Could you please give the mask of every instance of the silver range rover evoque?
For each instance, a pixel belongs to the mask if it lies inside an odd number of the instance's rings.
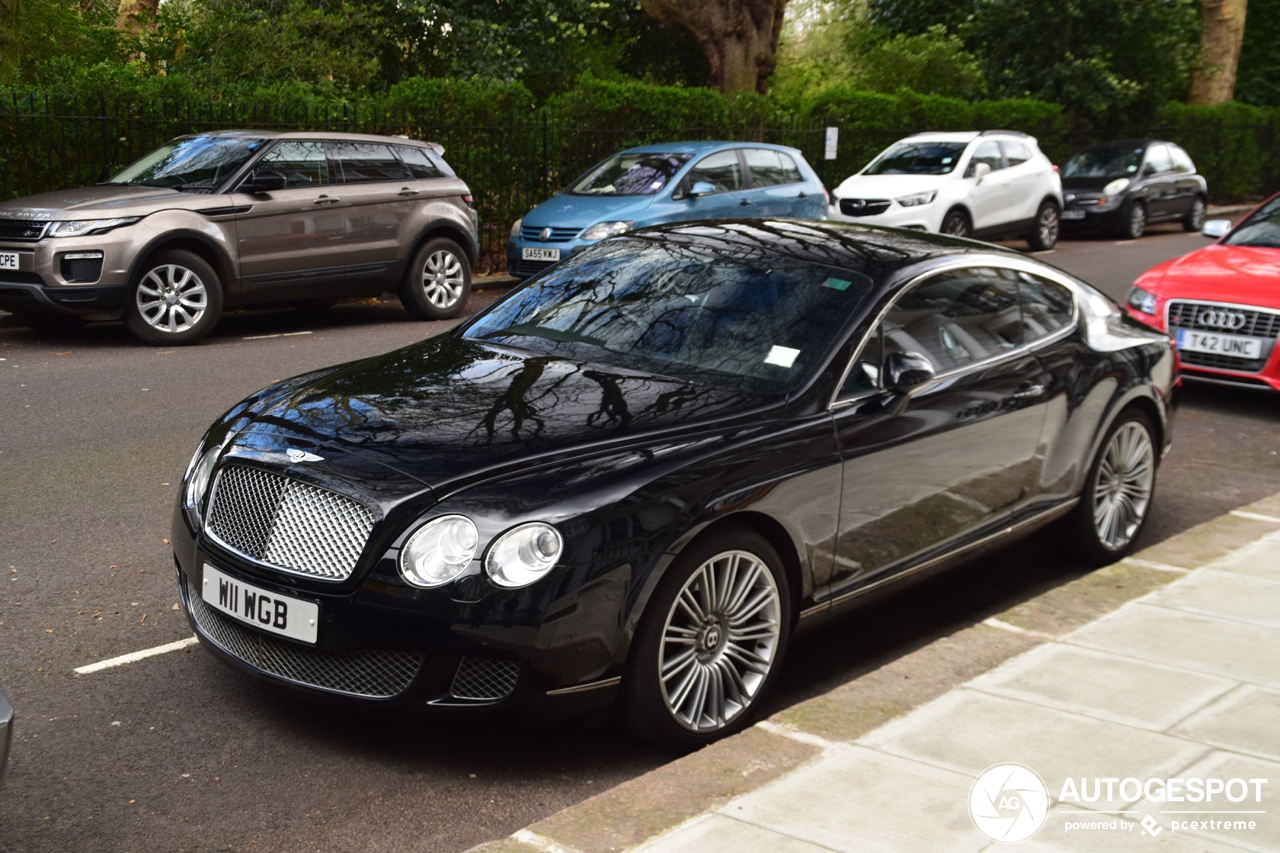
[[[321,312],[339,299],[396,291],[410,314],[419,319],[443,319],[459,314],[471,290],[471,269],[478,257],[478,218],[470,190],[443,159],[441,146],[402,138],[342,133],[226,131],[175,138],[97,186],[47,193],[0,203],[0,306],[36,329],[66,329],[90,320],[122,319],[135,337],[154,345],[190,344],[208,335],[226,308],[284,301],[303,311]]]

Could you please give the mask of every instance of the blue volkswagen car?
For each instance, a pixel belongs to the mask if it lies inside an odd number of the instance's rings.
[[[508,270],[515,277],[526,278],[599,241],[637,228],[672,222],[749,216],[753,217],[826,219],[827,194],[817,175],[797,149],[758,142],[676,142],[637,147],[618,153],[587,171],[559,194],[533,209],[513,225],[507,247]]]

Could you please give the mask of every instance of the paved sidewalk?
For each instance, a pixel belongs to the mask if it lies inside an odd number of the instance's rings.
[[[635,850],[651,853],[766,853],[983,851],[1005,849],[977,829],[969,808],[975,779],[993,764],[1024,764],[1044,781],[1051,807],[1035,837],[1012,846],[1030,853],[1152,850],[1193,853],[1280,851],[1280,499],[1279,494],[1211,521],[914,653],[930,666],[961,673],[949,684],[904,687],[902,660],[827,694],[789,709],[743,733],[574,806],[504,840],[475,848],[486,853]],[[1020,809],[1008,802],[986,826],[997,835],[1013,827]],[[1224,785],[1208,802],[1185,799],[1197,782]],[[1182,802],[1159,802],[1168,779],[1184,779],[1169,789]],[[1021,821],[1034,819],[1031,795]],[[1080,797],[1066,796],[1068,778]]]

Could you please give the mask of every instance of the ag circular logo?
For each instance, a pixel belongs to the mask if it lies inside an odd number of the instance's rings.
[[[1045,823],[1050,803],[1049,793],[1042,779],[1028,767],[1013,763],[1000,763],[992,766],[979,775],[971,788],[969,800],[969,811],[975,827],[991,840],[1002,843],[1015,843],[1027,840],[1037,833]]]

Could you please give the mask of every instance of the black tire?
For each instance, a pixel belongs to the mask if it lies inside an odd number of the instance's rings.
[[[438,320],[456,317],[463,309],[471,291],[471,268],[467,255],[455,242],[446,238],[435,238],[427,242],[414,254],[398,292],[401,302],[410,315],[419,320]]]
[[[1128,408],[1120,413],[1105,435],[1089,468],[1079,504],[1063,521],[1060,530],[1063,542],[1080,558],[1090,565],[1101,566],[1115,562],[1130,552],[1149,519],[1159,461],[1159,449],[1156,443],[1156,431],[1149,416],[1138,408]],[[1108,541],[1098,520],[1099,492],[1106,487],[1100,472],[1117,435],[1130,427],[1144,433],[1150,448],[1149,469],[1149,481],[1136,523],[1126,526],[1121,539]]]
[[[1027,237],[1027,241],[1032,251],[1046,251],[1054,248],[1058,240],[1061,228],[1060,212],[1058,206],[1054,201],[1046,199],[1041,203],[1031,230]]]
[[[129,332],[145,343],[157,346],[188,345],[198,342],[213,330],[221,316],[223,304],[223,285],[217,273],[203,258],[188,250],[173,249],[161,251],[146,260],[129,291],[124,312],[124,323]]]
[[[1147,219],[1147,213],[1145,204],[1139,201],[1133,201],[1124,210],[1122,219],[1117,228],[1117,235],[1125,239],[1135,240],[1141,238],[1145,230]]]
[[[86,324],[86,320],[81,316],[72,314],[47,314],[14,312],[13,316],[20,323],[40,332],[58,335],[76,333]]]
[[[963,210],[953,209],[946,214],[942,223],[940,233],[947,235],[964,238],[970,237],[972,233],[972,227],[968,216]]]
[[[1190,232],[1198,232],[1203,229],[1206,216],[1206,204],[1204,198],[1197,196],[1194,200],[1191,208],[1184,218],[1182,223],[1185,231]]]
[[[690,545],[669,568],[646,607],[630,651],[623,677],[618,707],[624,721],[636,735],[660,746],[683,751],[693,750],[746,728],[777,680],[786,651],[791,615],[790,585],[780,557],[764,536],[743,527],[718,531]],[[716,596],[718,604],[705,608],[706,574],[741,581],[751,571],[745,592],[729,580],[730,595]],[[768,602],[736,628],[758,638],[733,640],[727,626],[736,605],[744,614],[756,600]],[[698,611],[709,611],[701,622],[695,618],[694,611],[676,604],[687,587]],[[660,674],[664,661],[672,665],[685,655],[686,638],[692,660],[675,667],[665,684]],[[719,704],[708,699],[715,690]],[[736,554],[739,562],[727,563]]]
[[[316,299],[296,300],[288,303],[298,314],[308,319],[317,319],[324,316],[339,300],[335,298],[318,298]]]

